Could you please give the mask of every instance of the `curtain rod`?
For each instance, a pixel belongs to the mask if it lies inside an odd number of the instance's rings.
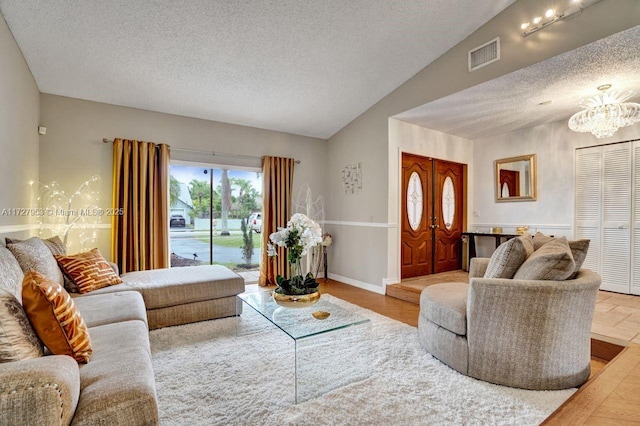
[[[209,154],[213,156],[236,157],[254,159],[262,159],[262,157],[253,156],[240,154],[233,154],[225,153],[214,151],[208,151],[192,149],[184,148],[171,148],[172,150],[179,151],[196,153],[203,154]],[[102,140],[103,143],[111,143],[114,141],[110,139],[104,138]],[[295,160],[296,165],[302,162],[299,160]]]

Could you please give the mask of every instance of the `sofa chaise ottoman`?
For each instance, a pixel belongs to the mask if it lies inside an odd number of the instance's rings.
[[[129,272],[121,275],[123,283],[114,285],[90,292],[89,295],[95,295],[134,290],[142,295],[147,312],[149,328],[153,329],[231,316],[236,315],[236,295],[245,291],[244,279],[240,276],[227,268],[219,265],[202,265],[177,268],[158,269],[146,271]],[[86,295],[72,295],[79,299]]]

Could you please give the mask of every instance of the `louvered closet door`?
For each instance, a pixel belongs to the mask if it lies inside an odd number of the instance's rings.
[[[640,295],[640,141],[635,141],[632,146],[633,154],[633,180],[634,184],[633,191],[632,241],[631,258],[631,282],[630,293]]]
[[[576,150],[576,239],[590,239],[590,245],[582,268],[593,270],[600,274],[601,270],[601,214],[602,182],[602,147]]]
[[[630,254],[631,242],[631,196],[632,168],[631,143],[610,145],[602,147],[603,153],[602,223],[602,265],[601,270],[602,282],[601,289],[625,293],[630,293],[630,268],[631,258]]]

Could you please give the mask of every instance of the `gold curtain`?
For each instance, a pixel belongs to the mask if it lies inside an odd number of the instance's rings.
[[[275,279],[277,275],[288,276],[288,266],[286,250],[278,246],[278,256],[274,258],[267,257],[267,244],[271,233],[277,231],[277,227],[285,227],[291,215],[293,173],[295,160],[288,158],[273,157],[265,156],[263,160],[263,194],[262,241],[261,262],[259,282],[260,286],[275,285]]]
[[[112,259],[119,267],[121,273],[170,267],[169,253],[169,145],[116,138],[113,143],[113,206],[116,212],[123,212],[112,217]]]

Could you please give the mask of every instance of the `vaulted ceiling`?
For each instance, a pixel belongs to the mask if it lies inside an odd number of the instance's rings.
[[[41,92],[107,103],[323,138],[328,138],[434,60],[464,39],[515,0],[234,0],[74,1],[62,0],[0,0],[0,9],[25,57]]]
[[[398,115],[396,118],[425,127],[472,140],[515,131],[562,120],[568,120],[570,116],[582,109],[578,104],[584,99],[591,98],[598,94],[597,86],[612,83],[611,90],[636,92],[630,101],[640,102],[640,25],[530,66],[429,103]]]

